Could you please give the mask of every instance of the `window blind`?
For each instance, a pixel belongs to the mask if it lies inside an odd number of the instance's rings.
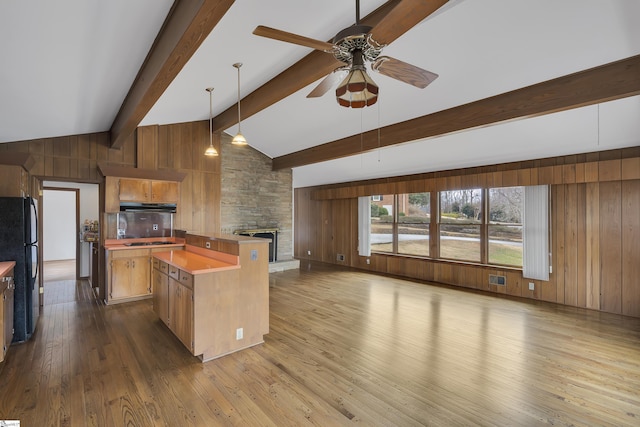
[[[368,196],[358,198],[358,252],[360,256],[371,256],[370,239],[371,217],[371,198]]]
[[[526,278],[548,281],[550,268],[549,237],[549,186],[545,185],[538,186],[525,186],[524,209],[523,232],[523,277]]]

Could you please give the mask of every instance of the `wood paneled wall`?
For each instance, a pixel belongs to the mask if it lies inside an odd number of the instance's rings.
[[[640,317],[640,197],[640,146],[629,149],[451,171],[346,184],[296,189],[294,199],[295,257],[351,266],[372,271],[500,293],[633,316]],[[549,282],[524,279],[520,269],[501,268],[393,255],[374,254],[368,259],[357,254],[357,197],[363,195],[431,191],[482,186],[534,185],[551,183],[552,273]],[[488,285],[488,274],[504,274],[507,278],[506,286]],[[345,262],[337,261],[337,253],[346,254]],[[528,282],[534,282],[535,290],[529,291]]]
[[[51,138],[0,144],[0,156],[3,150],[29,153],[36,161],[29,173],[41,180],[55,180],[85,182],[103,184],[103,179],[97,167],[97,163],[108,163],[122,166],[152,168],[174,170],[187,173],[181,185],[181,195],[179,212],[176,216],[176,227],[199,232],[218,232],[220,227],[220,158],[208,158],[203,155],[204,151],[209,144],[208,121],[200,121],[172,125],[140,127],[125,143],[121,149],[110,149],[109,133],[100,133]],[[215,137],[214,144],[219,151],[219,137]]]
[[[109,133],[99,133],[40,139],[0,144],[0,154],[4,151],[14,151],[28,153],[34,158],[35,164],[30,170],[31,175],[44,179],[74,181],[92,183],[99,183],[102,179],[97,168],[97,162],[106,162],[124,166],[135,166],[135,140],[133,136],[128,139],[122,149],[109,149]]]
[[[176,227],[182,229],[208,234],[220,231],[220,214],[221,184],[220,167],[221,157],[210,157],[204,156],[204,152],[209,144],[209,134],[208,121],[199,121],[186,123],[158,126],[158,149],[157,156],[159,169],[170,169],[179,171],[187,174],[181,185],[180,209],[176,217]],[[213,141],[215,147],[220,153],[220,136],[216,134]]]

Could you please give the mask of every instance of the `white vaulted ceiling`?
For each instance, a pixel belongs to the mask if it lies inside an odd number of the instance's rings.
[[[482,0],[453,0],[385,48],[383,53],[439,74],[438,80],[422,90],[373,72],[369,73],[381,89],[378,104],[357,111],[338,106],[331,92],[321,98],[305,98],[317,81],[250,117],[243,118],[242,130],[252,147],[273,158],[374,129],[425,115],[640,54],[640,2],[625,0]],[[164,0],[57,0],[8,0],[0,3],[0,143],[109,130],[173,2]],[[599,104],[398,145],[352,156],[294,168],[294,185],[298,187],[595,151],[640,145],[640,96],[635,96]],[[236,0],[139,125],[175,123],[208,119],[208,86],[214,86],[214,116],[234,105],[237,91],[235,62],[241,62],[241,95],[247,95],[308,54],[311,49],[255,36],[251,31],[260,24],[325,41],[354,22],[354,1]],[[361,0],[362,17],[383,4],[384,0]],[[236,124],[227,133],[236,134]]]

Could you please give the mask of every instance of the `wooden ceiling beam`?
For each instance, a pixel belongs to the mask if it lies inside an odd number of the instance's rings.
[[[241,103],[242,118],[245,119],[263,110],[334,71],[338,67],[344,64],[336,60],[332,55],[319,51],[312,51],[311,53],[242,99]],[[360,24],[375,27],[379,23],[383,23],[383,35],[386,43],[390,43],[409,30],[447,2],[449,0],[390,0],[368,15],[360,20]],[[221,132],[238,123],[237,105],[234,105],[213,118],[214,132]],[[412,9],[408,17],[406,12],[408,8]]]
[[[112,148],[120,148],[150,110],[184,66],[231,6],[235,0],[176,0],[167,18],[124,101],[110,129]]]
[[[349,156],[411,141],[440,136],[456,132],[514,120],[539,116],[628,97],[640,94],[640,55],[632,57],[480,100],[381,128],[379,141],[377,129],[347,137],[303,150],[274,158],[272,169],[277,170],[302,166]]]

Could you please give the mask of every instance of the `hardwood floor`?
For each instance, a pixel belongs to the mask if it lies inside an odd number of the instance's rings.
[[[73,297],[53,298],[44,308],[33,340],[11,347],[0,373],[0,419],[20,419],[23,426],[148,426],[221,425],[266,426],[334,425],[403,426],[511,425],[640,426],[640,319],[419,283],[318,264],[305,264],[299,269],[270,274],[271,329],[263,344],[204,364],[190,354],[154,315],[150,300],[110,306],[99,304],[86,281],[75,282]]]
[[[43,262],[43,280],[46,282],[52,282],[66,280],[75,280],[76,276],[76,259],[71,259],[69,260],[63,260],[47,261]]]

